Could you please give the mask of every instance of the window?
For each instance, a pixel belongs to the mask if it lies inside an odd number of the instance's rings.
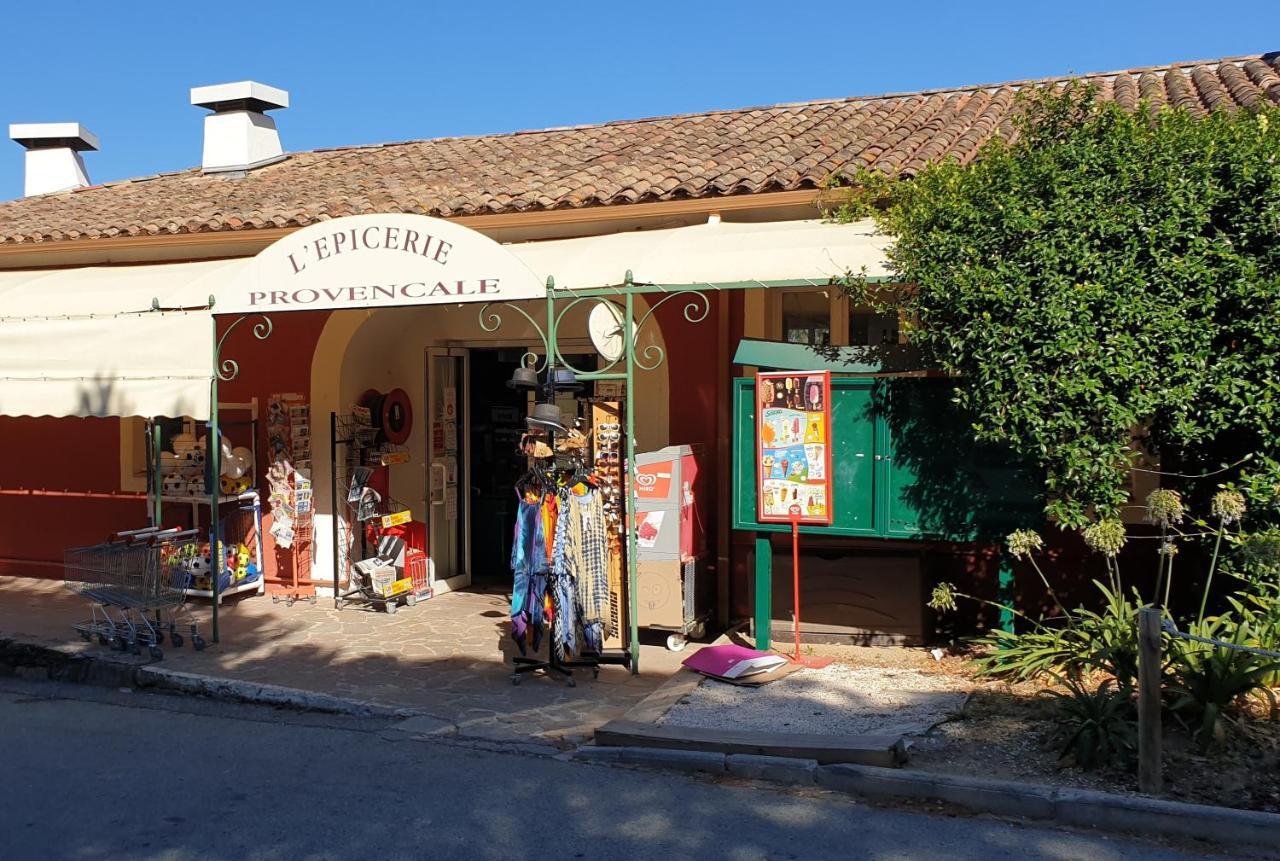
[[[895,345],[899,343],[899,321],[896,312],[878,313],[870,307],[852,305],[844,293],[835,289],[805,288],[770,290],[765,308],[772,308],[772,337],[786,342],[822,346],[868,346]]]
[[[120,445],[120,490],[139,492],[147,490],[147,465],[146,420],[139,417],[121,417],[119,421]]]
[[[820,346],[831,345],[831,299],[828,291],[803,291],[785,291],[781,297],[782,338],[787,342]]]
[[[148,420],[141,417],[123,417],[119,419],[120,441],[120,490],[140,492],[146,491],[149,459],[153,456],[149,448]],[[181,418],[160,418],[153,420],[161,430],[162,449],[172,450],[171,437],[186,430],[185,420]]]
[[[849,344],[860,346],[876,346],[899,343],[899,321],[896,313],[879,313],[868,307],[854,307],[849,310]]]

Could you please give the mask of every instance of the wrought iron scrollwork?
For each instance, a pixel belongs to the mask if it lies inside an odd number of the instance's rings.
[[[656,343],[651,343],[643,347],[639,353],[635,353],[641,335],[645,326],[659,308],[671,300],[680,297],[691,297],[683,309],[683,317],[690,323],[699,323],[706,319],[710,310],[709,300],[703,292],[695,290],[683,290],[664,295],[661,299],[651,305],[636,326],[635,333],[632,343],[635,366],[646,371],[653,371],[665,361],[665,350]]]
[[[228,326],[219,339],[214,351],[215,361],[215,368],[219,381],[226,382],[234,380],[239,375],[240,367],[237,361],[229,358],[225,359],[221,356],[223,346],[231,332],[252,315],[246,315],[238,318]],[[273,326],[271,318],[265,315],[261,315],[261,319],[253,325],[252,334],[258,340],[265,340],[272,334]]]
[[[521,358],[521,366],[532,368],[540,374],[546,367],[551,351],[547,336],[541,325],[525,310],[510,302],[486,303],[479,311],[479,324],[486,333],[493,333],[499,330],[503,324],[502,316],[497,309],[503,307],[522,315],[537,334],[544,347],[542,359],[533,351],[526,352]]]
[[[528,312],[513,303],[505,302],[487,304],[481,308],[479,322],[482,329],[488,333],[496,332],[504,322],[496,307],[505,306],[525,318],[541,340],[544,350],[541,360],[532,352],[524,354],[522,364],[542,372],[551,358],[558,367],[563,367],[580,376],[609,373],[628,358],[625,350],[617,357],[600,367],[588,369],[575,366],[560,350],[558,338],[562,325],[571,311],[583,302],[608,302],[614,306],[616,317],[621,321],[626,317],[625,312],[613,298],[600,292],[587,296],[573,296],[555,310],[549,323],[551,331],[556,333],[556,343],[551,343],[546,331]],[[710,303],[706,293],[700,290],[684,289],[665,294],[651,305],[638,322],[634,322],[630,342],[630,358],[636,368],[647,371],[655,370],[665,361],[666,351],[657,342],[641,346],[639,342],[646,325],[659,307],[674,299],[682,297],[687,300],[683,309],[684,319],[691,323],[700,323],[709,316]],[[625,295],[629,292],[644,293],[644,285],[633,284],[628,271],[627,281],[622,289],[616,291],[618,295]],[[531,365],[528,359],[534,359],[536,363]]]

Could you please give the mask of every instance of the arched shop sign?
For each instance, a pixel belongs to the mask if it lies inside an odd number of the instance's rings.
[[[545,285],[516,255],[485,235],[445,220],[410,214],[368,214],[334,219],[305,227],[273,243],[251,260],[236,278],[215,297],[215,314],[272,314],[286,311],[328,309],[355,309],[468,302],[497,302],[544,298]]]

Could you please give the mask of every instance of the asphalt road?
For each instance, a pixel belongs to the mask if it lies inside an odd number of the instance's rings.
[[[533,756],[477,750],[449,742],[392,741],[387,722],[313,716],[152,694],[126,693],[0,677],[0,860],[107,859],[300,861],[471,858],[616,861],[623,859],[974,859],[978,861],[1031,858],[1146,861],[1211,857],[1208,848],[1166,846],[995,820],[875,808],[835,794],[782,792],[764,785],[729,785],[682,775],[602,767]]]

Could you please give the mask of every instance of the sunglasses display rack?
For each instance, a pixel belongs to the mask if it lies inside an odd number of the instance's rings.
[[[622,434],[622,406],[617,400],[591,399],[590,404],[590,437],[592,444],[592,458],[595,472],[599,478],[609,537],[608,577],[610,600],[611,629],[618,633],[606,642],[606,647],[619,649],[622,645],[621,632],[624,628],[623,607],[624,531],[624,514],[622,472],[623,459]]]

